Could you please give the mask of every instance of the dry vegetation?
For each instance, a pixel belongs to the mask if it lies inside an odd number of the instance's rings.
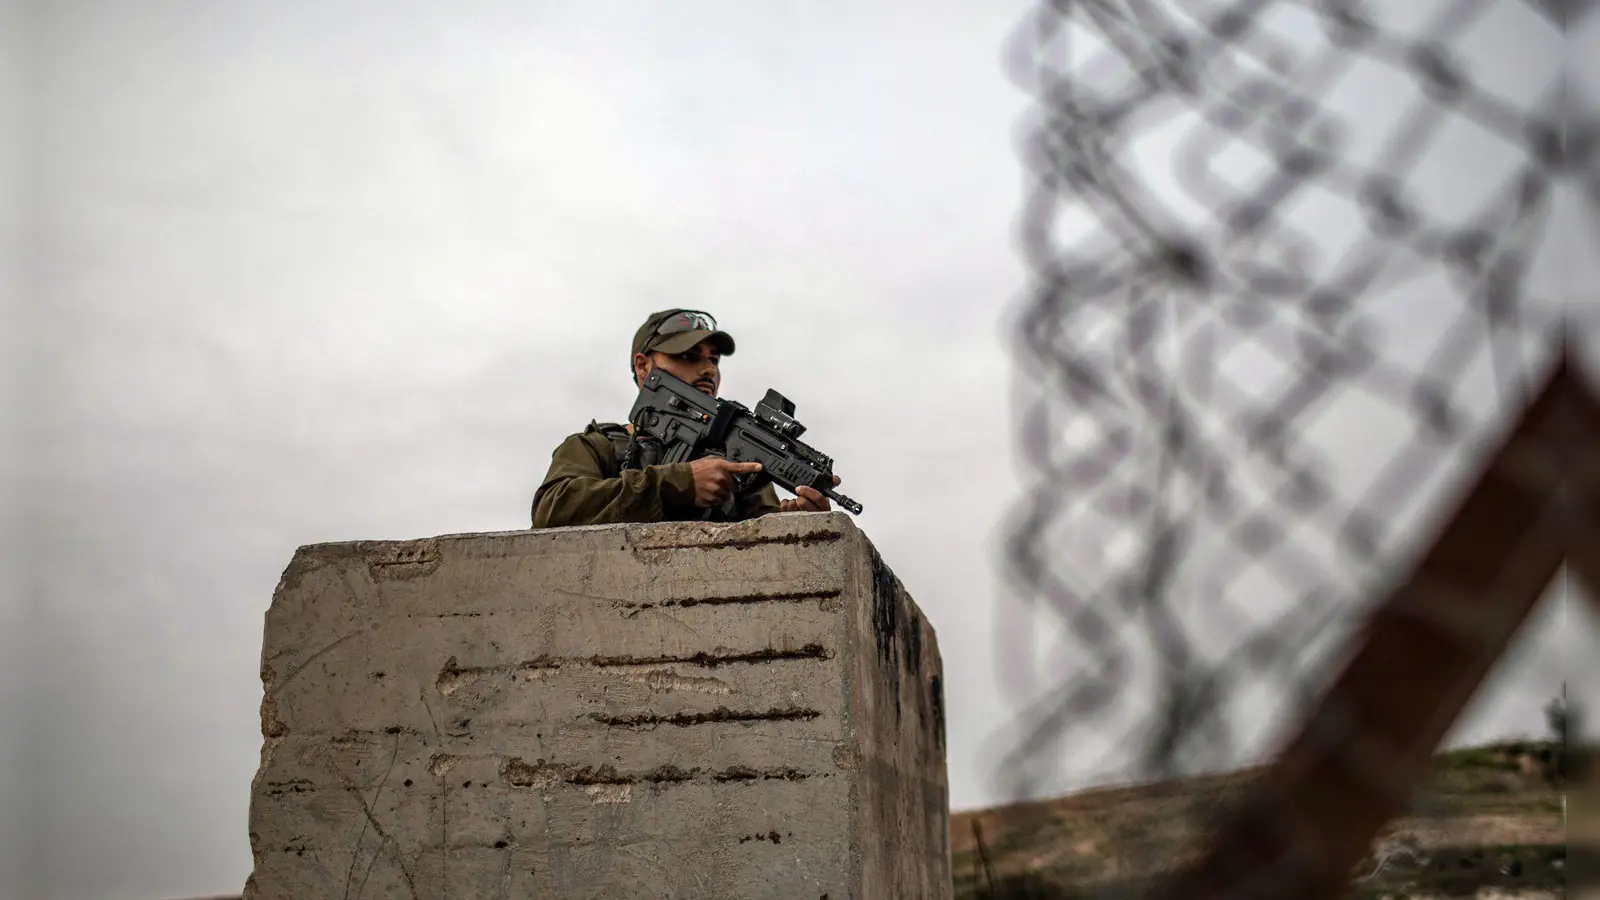
[[[1387,825],[1354,876],[1351,898],[1478,897],[1497,890],[1507,897],[1560,896],[1565,880],[1566,842],[1556,744],[1522,741],[1440,754],[1430,779],[1404,816]],[[950,825],[956,898],[1061,898],[1139,895],[1138,887],[1194,852],[1206,831],[1206,823],[1258,773],[1248,770],[1232,774],[1089,792],[1053,800],[955,814]]]

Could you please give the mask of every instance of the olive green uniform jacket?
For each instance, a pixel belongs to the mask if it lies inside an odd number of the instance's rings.
[[[554,451],[548,472],[532,500],[532,527],[544,528],[621,523],[700,520],[707,510],[696,505],[693,476],[689,463],[659,464],[624,470],[619,459],[619,447],[628,441],[625,426],[592,422],[583,432],[568,436]],[[781,505],[772,484],[739,495],[736,519],[743,520],[778,511]]]

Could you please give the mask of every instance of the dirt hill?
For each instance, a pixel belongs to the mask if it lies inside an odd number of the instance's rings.
[[[1404,816],[1387,825],[1354,875],[1350,898],[1407,897],[1474,897],[1487,888],[1507,892],[1497,896],[1559,897],[1565,881],[1567,836],[1563,822],[1561,775],[1555,744],[1521,741],[1461,750],[1438,755],[1432,776]],[[1050,800],[954,814],[950,825],[956,898],[1068,898],[1118,895],[1120,886],[1132,897],[1153,877],[1193,853],[1217,814],[1260,774],[1259,770],[1088,792]]]

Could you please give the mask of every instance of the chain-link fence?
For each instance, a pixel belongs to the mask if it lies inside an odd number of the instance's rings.
[[[1411,565],[1542,384],[1567,335],[1581,360],[1593,361],[1600,296],[1600,65],[1600,14],[1578,0],[1425,0],[1362,4],[1345,0],[1042,0],[1019,29],[1006,56],[1011,76],[1038,100],[1018,138],[1031,181],[1018,236],[1032,279],[1015,328],[1022,365],[1021,440],[1032,482],[1007,537],[1007,564],[1023,608],[1005,613],[1006,680],[1026,701],[1019,742],[998,770],[1017,798],[1062,794],[1072,774],[1151,782],[1265,762],[1305,721],[1377,600]],[[1164,870],[1248,782],[1220,774],[1167,796],[1153,791],[1085,797],[1069,822],[1046,805],[1008,838],[991,834],[985,857],[1030,828],[1035,883],[1113,884]],[[1374,885],[1450,840],[1421,833],[1379,845],[1355,878]],[[1459,820],[1465,813],[1443,791],[1413,797],[1407,815]],[[1505,773],[1527,762],[1512,748],[1486,768]]]

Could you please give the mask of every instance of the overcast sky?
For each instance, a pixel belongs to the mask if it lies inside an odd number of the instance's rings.
[[[0,897],[23,897],[30,882],[25,867],[31,866],[30,756],[32,721],[25,718],[34,701],[29,646],[36,633],[28,611],[33,598],[22,562],[23,510],[20,505],[23,474],[21,417],[18,401],[25,343],[22,325],[22,223],[21,157],[23,142],[12,137],[0,140],[0,659],[8,660],[0,674]],[[17,136],[24,87],[20,82],[22,37],[17,0],[0,0],[0,135]]]
[[[0,329],[1,387],[18,388],[24,427],[3,429],[4,493],[7,594],[0,612],[0,898],[131,900],[238,891],[250,866],[245,818],[259,746],[261,623],[277,578],[299,544],[527,528],[529,499],[557,442],[592,419],[620,420],[633,399],[623,368],[628,337],[647,312],[679,304],[712,310],[740,343],[725,367],[725,394],[750,403],[770,386],[785,392],[866,512],[858,519],[939,631],[946,672],[952,802],[959,809],[1002,799],[984,764],[1015,708],[998,675],[996,531],[1025,488],[1015,449],[1008,323],[1025,277],[1012,242],[1023,182],[1012,139],[1028,98],[1003,77],[1000,47],[1027,7],[1023,2],[886,4],[470,3],[149,0],[138,4],[48,0],[23,27],[7,4],[0,58],[28,76],[0,78],[7,128],[0,199],[5,316],[24,315]],[[1457,736],[1477,739],[1542,729],[1538,707],[1560,681],[1557,661],[1595,628],[1551,605],[1528,635],[1522,663]],[[1510,81],[1553,79],[1560,39],[1537,19],[1517,19],[1484,45]],[[1360,409],[1328,425],[1330,445],[1352,460],[1380,458],[1401,432],[1363,432]],[[1401,357],[1434,312],[1409,305],[1386,317]],[[1069,772],[1063,789],[1104,773]]]

